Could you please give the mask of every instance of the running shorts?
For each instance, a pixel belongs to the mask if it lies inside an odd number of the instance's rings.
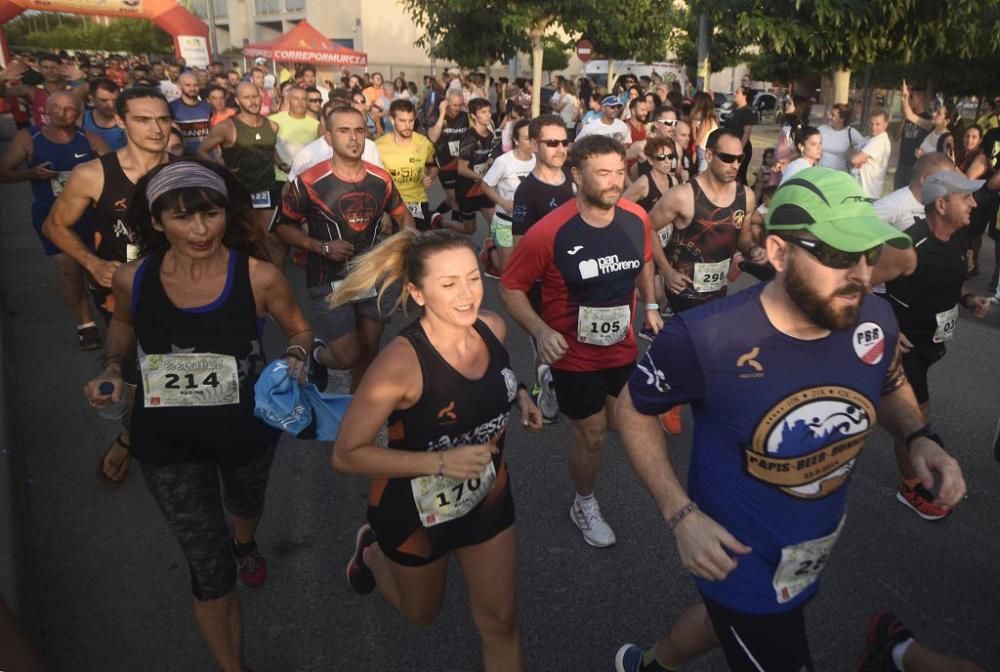
[[[918,404],[926,404],[930,398],[929,392],[928,375],[929,368],[946,354],[945,344],[929,343],[917,344],[908,352],[902,354],[901,363],[906,377],[914,391]]]
[[[634,367],[634,363],[627,365],[589,372],[563,370],[551,367],[553,382],[560,411],[572,420],[580,420],[591,416],[603,410],[608,396],[617,398],[627,381]]]
[[[772,614],[751,614],[735,611],[703,598],[709,616],[730,668],[734,672],[814,672],[814,667],[809,650],[805,627],[803,605],[790,611]]]

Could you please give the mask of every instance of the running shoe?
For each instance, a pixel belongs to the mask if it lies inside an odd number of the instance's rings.
[[[896,499],[914,511],[917,515],[926,520],[938,520],[944,518],[950,514],[950,510],[933,505],[934,495],[918,483],[913,489],[907,488],[905,484],[901,484],[896,494]]]
[[[865,650],[861,660],[856,668],[857,672],[901,672],[893,661],[892,652],[895,646],[913,638],[912,634],[892,611],[883,610],[874,614],[869,621]]]
[[[543,364],[536,369],[536,378],[537,382],[532,391],[532,396],[542,415],[544,423],[554,424],[559,421],[560,414],[559,407],[555,392],[550,366]]]
[[[570,510],[570,518],[581,532],[585,540],[589,545],[600,548],[611,546],[616,543],[616,537],[612,529],[603,518],[599,505],[595,497],[591,497],[587,503],[582,502],[577,496]]]
[[[242,584],[252,588],[260,587],[266,581],[267,573],[267,564],[254,542],[252,551],[243,556],[236,555],[237,573],[238,579]],[[234,538],[234,552],[236,543]]]
[[[370,526],[366,523],[357,530],[355,550],[346,568],[347,580],[355,592],[360,595],[368,595],[375,589],[376,583],[373,574],[364,561],[364,551],[377,541],[375,534]]]
[[[435,212],[431,217],[430,221],[430,225],[431,229],[441,229],[442,227],[441,221],[442,222],[444,218],[443,213]]]
[[[616,672],[640,672],[643,658],[643,650],[634,644],[629,643],[622,645],[615,655],[615,668]]]
[[[683,430],[681,411],[680,406],[676,406],[659,416],[661,428],[669,435],[679,435]]]
[[[315,355],[316,349],[326,347],[326,343],[318,338],[314,338],[312,350],[309,352],[307,377],[310,383],[314,384],[320,392],[324,392],[327,388],[328,384],[328,369],[316,359]]]
[[[88,326],[77,330],[78,345],[80,350],[94,350],[101,348],[101,342],[98,328],[95,326]]]
[[[496,249],[496,245],[492,238],[487,238],[484,242],[480,254],[480,260],[483,270],[483,274],[487,277],[499,280],[501,272],[493,262],[491,252]]]
[[[638,331],[638,337],[649,342],[653,342],[656,335],[648,323],[644,323],[642,328]]]

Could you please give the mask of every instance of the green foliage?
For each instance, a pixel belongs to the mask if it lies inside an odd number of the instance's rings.
[[[697,69],[697,44],[699,32],[699,14],[684,8],[676,7],[671,10],[670,21],[676,27],[672,37],[671,46],[677,62],[684,66],[690,79],[696,77]],[[730,17],[724,22],[716,23],[711,37],[710,52],[710,64],[713,72],[737,65],[748,60],[747,46],[752,43],[746,41],[732,29],[732,21]]]
[[[816,71],[807,65],[807,59],[801,57],[793,58],[776,54],[772,52],[765,52],[749,56],[748,61],[751,76],[753,80],[785,83],[795,81]]]
[[[92,49],[108,51],[125,51],[134,53],[155,52],[170,52],[174,49],[171,37],[148,20],[127,18],[112,19],[107,26],[81,17],[66,15],[42,17],[36,14],[22,15],[3,26],[12,47],[53,50],[66,49]],[[38,30],[47,22],[50,30]]]
[[[549,72],[565,70],[569,66],[570,56],[570,51],[573,47],[573,43],[569,42],[564,42],[553,36],[545,36],[543,39],[543,52],[542,69]]]

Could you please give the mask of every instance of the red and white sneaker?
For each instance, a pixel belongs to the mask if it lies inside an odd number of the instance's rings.
[[[951,510],[933,505],[934,495],[919,483],[912,489],[901,483],[895,498],[900,502],[914,511],[917,515],[926,520],[937,520],[942,519],[949,515]]]
[[[669,435],[679,435],[683,430],[681,411],[681,406],[676,406],[659,416],[660,423],[663,430]]]
[[[238,581],[244,585],[253,588],[259,587],[265,583],[267,576],[267,563],[254,542],[254,547],[250,552],[242,557],[237,555],[236,560]]]

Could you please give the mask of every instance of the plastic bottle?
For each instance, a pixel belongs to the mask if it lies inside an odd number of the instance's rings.
[[[120,421],[124,416],[127,410],[127,401],[123,389],[121,398],[116,402],[102,408],[98,408],[98,414],[105,419],[115,421]],[[108,381],[100,383],[99,392],[103,395],[111,395],[114,390],[114,384]]]

